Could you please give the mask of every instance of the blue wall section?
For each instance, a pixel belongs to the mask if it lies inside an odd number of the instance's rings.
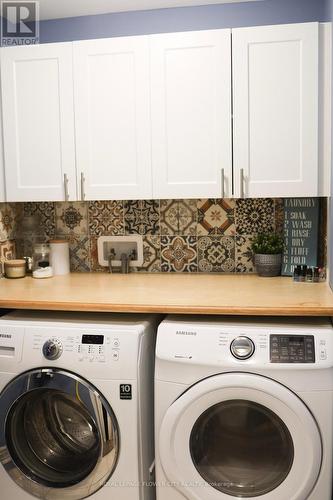
[[[273,24],[318,21],[325,20],[327,13],[327,0],[264,0],[256,2],[246,2],[235,4],[225,4],[191,7],[129,12],[43,21],[40,26],[40,33],[41,43],[66,41],[117,36],[136,35],[180,31]]]
[[[333,1],[331,0],[324,0],[324,16],[326,21],[332,21],[333,17]]]

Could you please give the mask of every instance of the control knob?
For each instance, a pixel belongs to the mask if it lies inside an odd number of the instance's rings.
[[[43,354],[46,359],[50,360],[54,360],[58,359],[61,355],[63,351],[63,347],[61,341],[55,338],[53,338],[46,341],[43,346]]]
[[[237,359],[241,360],[245,360],[251,357],[255,351],[255,347],[253,341],[249,338],[245,336],[239,336],[232,341],[230,348],[232,355]]]

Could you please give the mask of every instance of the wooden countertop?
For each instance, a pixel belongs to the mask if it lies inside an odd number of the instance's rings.
[[[102,273],[74,273],[66,276],[59,276],[48,279],[34,279],[30,277],[14,280],[6,279],[0,280],[0,308],[8,308],[79,311],[142,312],[193,314],[258,315],[313,316],[333,316],[333,294],[327,283],[312,284],[304,283],[294,283],[290,277],[260,278],[255,275],[211,275],[189,274],[132,274],[126,275]]]

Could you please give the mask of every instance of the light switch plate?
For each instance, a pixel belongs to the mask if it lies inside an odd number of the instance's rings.
[[[138,258],[129,262],[130,267],[141,267],[143,264],[143,240],[141,235],[127,235],[125,236],[100,236],[97,241],[98,258],[99,266],[108,267],[109,263],[108,259],[111,249],[113,249],[115,253],[115,259],[112,260],[112,266],[116,267],[121,266],[121,262],[120,258],[122,253],[126,253],[128,255],[134,250]]]

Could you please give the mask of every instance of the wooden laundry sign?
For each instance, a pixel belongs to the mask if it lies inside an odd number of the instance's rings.
[[[284,250],[282,268],[282,275],[293,275],[294,267],[298,265],[317,266],[318,253],[319,215],[319,202],[318,198],[289,198],[284,200]]]

